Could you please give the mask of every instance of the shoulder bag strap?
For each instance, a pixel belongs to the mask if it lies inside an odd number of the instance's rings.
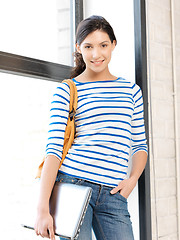
[[[72,79],[66,79],[61,82],[64,82],[68,83],[68,84],[70,88],[70,98],[69,111],[70,119],[72,120],[76,112],[78,98],[77,89],[76,85]]]

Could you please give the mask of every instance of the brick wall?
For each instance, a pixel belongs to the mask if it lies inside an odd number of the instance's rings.
[[[147,0],[147,27],[148,57],[148,76],[149,84],[150,106],[149,112],[150,120],[150,145],[151,189],[152,199],[151,197],[152,207],[152,239],[174,240],[178,240],[178,220],[177,215],[178,211],[177,204],[176,159],[177,161],[176,150],[175,132],[174,99],[173,70],[172,31],[172,23],[171,14],[174,14],[175,22],[176,54],[176,58],[177,62],[175,70],[177,75],[177,86],[180,91],[180,26],[180,0],[174,0],[175,7],[175,11],[172,12],[170,0]],[[180,108],[180,98],[178,95],[178,103]],[[180,126],[178,130],[180,133]]]

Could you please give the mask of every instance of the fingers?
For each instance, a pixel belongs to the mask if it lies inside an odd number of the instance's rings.
[[[55,236],[53,227],[49,227],[48,232],[49,232],[49,236],[51,240],[55,240]]]
[[[48,231],[45,230],[41,232],[37,230],[35,230],[36,235],[39,236],[43,237],[44,238],[50,238],[51,240],[55,240],[55,236],[53,228],[49,228],[49,229],[46,230]]]
[[[115,194],[121,190],[122,188],[122,181],[117,187],[113,188],[110,192],[111,194]]]
[[[40,230],[39,231],[36,227],[35,232],[37,236],[40,236],[44,238],[50,238],[51,240],[55,240],[55,236],[53,227],[46,227],[44,228]]]
[[[49,214],[39,214],[37,217],[36,222],[34,227],[36,235],[39,236],[39,235],[44,238],[50,238],[51,240],[55,240],[54,227],[53,223],[54,223],[52,216],[48,213]]]
[[[43,231],[41,232],[37,230],[35,231],[37,236],[41,236],[43,238],[49,238],[49,236],[48,231]]]
[[[122,189],[118,186],[114,188],[110,191],[111,194],[115,194],[121,190]]]
[[[117,194],[115,193],[120,192],[120,194],[126,198],[128,198],[130,194],[134,188],[136,184],[136,182],[132,181],[132,179],[130,178],[128,179],[122,180],[117,187],[113,188],[110,192],[112,194]]]
[[[39,236],[40,234],[38,230],[35,230],[36,235]]]

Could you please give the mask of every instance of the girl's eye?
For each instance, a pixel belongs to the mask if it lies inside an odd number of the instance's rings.
[[[85,46],[86,50],[87,49],[91,48],[91,46]]]
[[[103,44],[102,46],[103,48],[107,47],[107,44]]]

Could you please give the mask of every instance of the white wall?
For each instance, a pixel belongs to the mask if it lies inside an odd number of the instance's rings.
[[[84,0],[84,18],[88,17],[92,15],[100,15],[106,18],[106,20],[110,23],[114,30],[117,40],[117,45],[113,53],[112,59],[110,65],[110,70],[113,75],[120,76],[128,79],[135,82],[135,66],[134,43],[134,19],[133,0],[110,0],[112,1],[106,0]],[[128,200],[128,205],[131,218],[133,224],[133,228],[135,240],[139,240],[139,216],[138,193],[138,185],[136,187],[129,197]]]

